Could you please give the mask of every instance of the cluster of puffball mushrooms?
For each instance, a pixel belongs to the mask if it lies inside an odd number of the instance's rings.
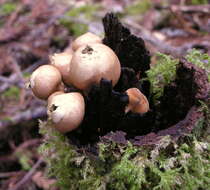
[[[47,113],[53,124],[56,129],[63,133],[71,131],[77,128],[83,120],[85,113],[85,102],[83,96],[87,96],[92,86],[100,83],[101,79],[106,79],[112,81],[113,88],[117,83],[120,77],[121,71],[121,67],[119,59],[112,49],[102,43],[102,39],[96,35],[89,32],[79,37],[73,41],[70,48],[61,53],[56,53],[50,57],[50,64],[40,66],[32,73],[29,85],[36,97],[47,101]],[[149,104],[146,97],[136,88],[131,88],[126,91],[129,99],[129,103],[125,109],[125,113],[130,112],[143,114],[149,110]],[[65,93],[65,85],[72,86],[81,91],[81,93],[77,92],[73,92]]]

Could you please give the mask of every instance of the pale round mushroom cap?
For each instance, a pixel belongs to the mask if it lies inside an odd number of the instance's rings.
[[[149,111],[149,103],[146,97],[143,93],[141,93],[139,89],[135,88],[131,88],[127,90],[126,91],[126,92],[129,98],[129,103],[127,107],[126,108],[125,112],[128,113],[126,112],[130,111],[134,113],[141,113],[141,114],[145,113]]]
[[[84,90],[89,90],[90,87],[94,84],[99,84],[101,79],[103,78],[112,81],[112,85],[115,86],[115,85],[118,81],[120,77],[121,69],[120,63],[118,58],[111,48],[105,45],[101,44],[91,44],[89,45],[80,47],[74,54],[72,58],[70,73],[69,77],[72,84],[73,85],[79,89]]]
[[[64,94],[64,91],[57,91],[53,93],[48,97],[47,104],[50,105],[53,99],[56,95]]]
[[[35,96],[41,99],[46,99],[54,92],[60,87],[62,79],[61,80],[61,75],[57,68],[56,68],[51,65],[43,65],[39,67],[32,73],[32,74],[30,78],[30,86]]]
[[[80,47],[84,45],[86,45],[94,43],[102,43],[102,39],[98,36],[90,32],[88,32],[80,36],[73,41],[72,46],[73,51],[75,51]]]
[[[64,51],[66,53],[73,54],[74,52],[72,48],[72,45],[68,46]]]
[[[83,96],[79,93],[75,92],[71,93],[58,94],[54,96],[49,100],[48,105],[48,109],[47,113],[50,118],[51,118],[53,123],[54,123],[56,129],[63,133],[65,133],[73,130],[78,127],[81,123],[84,117],[85,109],[85,104]]]
[[[64,52],[62,53],[55,53],[54,55],[50,56],[50,63],[57,68],[60,72],[62,76],[63,81],[67,84],[69,84],[68,77],[69,77],[69,73],[71,65],[72,55],[71,53]]]

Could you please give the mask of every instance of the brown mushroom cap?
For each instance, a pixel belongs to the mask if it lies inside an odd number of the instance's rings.
[[[127,106],[125,111],[126,113],[130,111],[134,113],[140,113],[142,114],[148,112],[149,108],[149,103],[146,97],[143,93],[141,93],[139,89],[135,88],[131,88],[127,90],[126,91],[126,92],[129,98],[129,102],[128,106]]]
[[[85,109],[85,104],[83,96],[79,93],[75,92],[71,93],[58,94],[52,97],[48,102],[48,112],[47,110],[48,115],[52,120],[56,129],[63,133],[65,133],[73,130],[79,126],[82,121],[84,117]]]
[[[43,65],[39,67],[32,73],[32,74],[30,78],[30,86],[35,96],[41,99],[46,99],[61,86],[61,76],[60,72],[56,68],[51,65]]]
[[[89,90],[90,87],[94,84],[99,84],[101,79],[103,78],[109,80],[111,80],[113,87],[118,81],[120,76],[121,70],[121,68],[119,60],[115,53],[114,53],[112,49],[105,45],[101,44],[89,44],[91,45],[86,45],[79,48],[74,54],[72,58],[69,80],[72,84],[73,85],[79,89],[84,90]]]
[[[86,45],[94,43],[102,43],[102,39],[98,36],[90,32],[88,32],[84,34],[75,39],[75,41],[73,41],[72,46],[73,51],[75,51],[80,47],[84,45]]]
[[[62,53],[55,53],[54,55],[50,56],[50,60],[51,64],[57,68],[60,72],[62,76],[63,81],[67,84],[70,84],[68,80],[71,62],[72,58],[72,54],[70,53],[64,52]]]

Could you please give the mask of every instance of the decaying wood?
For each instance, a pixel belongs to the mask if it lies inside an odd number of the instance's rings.
[[[111,81],[102,79],[100,85],[93,86],[86,98],[86,111],[85,118],[79,129],[72,132],[67,135],[72,143],[79,146],[100,141],[108,141],[107,140],[125,144],[128,140],[137,145],[157,143],[161,136],[166,135],[170,135],[176,140],[188,133],[192,131],[199,119],[202,118],[203,114],[200,110],[199,105],[200,100],[205,101],[208,97],[209,89],[209,85],[206,71],[197,67],[197,66],[182,59],[176,69],[176,80],[165,86],[163,94],[160,98],[160,104],[154,106],[152,100],[150,103],[150,111],[142,115],[138,114],[130,113],[125,114],[125,107],[128,102],[128,98],[124,91],[127,88],[136,87],[140,89],[144,92],[148,92],[147,96],[151,97],[150,91],[148,90],[150,86],[139,83],[135,75],[139,71],[144,74],[145,70],[145,62],[141,62],[136,65],[135,66],[136,56],[132,54],[138,50],[130,50],[128,47],[129,42],[124,39],[133,39],[133,35],[129,38],[130,34],[129,30],[120,24],[114,16],[111,14],[104,18],[105,36],[104,42],[112,48],[117,54],[122,63],[122,75],[120,80],[116,87],[112,88]],[[138,56],[147,57],[146,62],[149,55],[142,42],[140,43]],[[127,57],[119,53],[119,50],[124,48],[126,47],[131,55],[129,58],[129,63],[127,63]],[[129,46],[135,49],[137,46]],[[116,34],[119,30],[120,34]]]

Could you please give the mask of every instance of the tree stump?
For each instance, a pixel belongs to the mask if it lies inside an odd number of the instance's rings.
[[[147,78],[147,72],[150,68],[150,55],[142,39],[131,34],[129,30],[121,24],[116,16],[112,13],[106,15],[103,20],[105,35],[103,43],[109,46],[117,55],[120,61],[122,70],[120,79],[117,85],[113,89],[110,81],[102,79],[100,85],[93,86],[89,93],[85,98],[86,106],[86,111],[84,121],[78,129],[63,136],[51,128],[49,121],[46,125],[41,124],[41,131],[46,137],[45,142],[41,148],[43,155],[48,160],[51,174],[57,177],[59,186],[66,189],[151,189],[155,187],[158,189],[164,189],[176,187],[181,189],[182,185],[189,182],[181,177],[181,181],[177,181],[181,172],[176,169],[182,166],[181,159],[181,149],[177,149],[177,144],[185,144],[184,139],[190,135],[199,127],[199,131],[204,131],[208,124],[209,118],[203,108],[204,103],[208,109],[209,102],[210,86],[206,71],[191,63],[184,59],[180,60],[176,68],[176,73],[175,80],[164,86],[163,93],[159,100],[159,104],[155,104],[152,98],[151,85]],[[128,103],[128,97],[125,91],[133,87],[140,89],[147,97],[150,103],[150,110],[145,115],[130,113],[125,114],[125,108]],[[161,163],[165,163],[170,161],[174,166],[168,166],[170,171],[174,171],[169,176],[166,166],[162,166]],[[168,174],[168,184],[162,184],[162,181]],[[161,161],[160,155],[168,155]],[[172,158],[181,166],[176,165]],[[136,77],[140,75],[141,81]],[[190,142],[195,142],[192,138]],[[64,145],[65,150],[61,150]],[[188,147],[190,151],[192,147]],[[159,153],[163,150],[164,153]],[[174,175],[174,182],[172,179]]]

